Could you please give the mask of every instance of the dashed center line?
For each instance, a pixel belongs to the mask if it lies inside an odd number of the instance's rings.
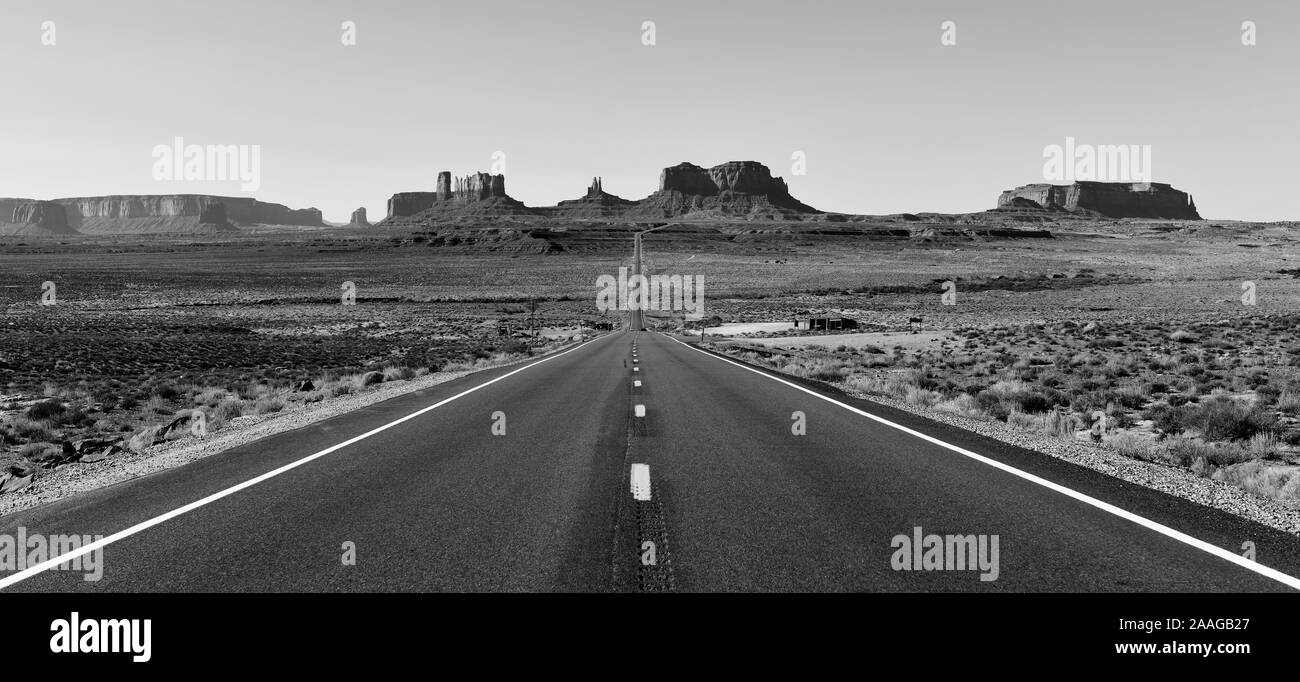
[[[631,467],[631,492],[635,500],[640,501],[648,501],[652,500],[650,474],[649,465],[642,463],[634,463]]]

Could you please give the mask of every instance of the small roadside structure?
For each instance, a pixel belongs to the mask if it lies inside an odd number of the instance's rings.
[[[794,317],[795,330],[833,330],[856,329],[859,325],[857,320],[841,316],[820,316]]]

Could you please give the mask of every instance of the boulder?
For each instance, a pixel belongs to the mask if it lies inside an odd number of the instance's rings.
[[[9,476],[0,486],[0,494],[14,492],[21,490],[31,484],[34,479],[34,475],[20,476]]]
[[[83,464],[97,463],[109,457],[124,451],[118,444],[112,444],[81,456],[78,461]]]
[[[147,428],[137,433],[128,441],[127,446],[131,451],[140,452],[151,446],[161,444],[181,437],[189,433],[192,411],[184,411],[165,425]]]

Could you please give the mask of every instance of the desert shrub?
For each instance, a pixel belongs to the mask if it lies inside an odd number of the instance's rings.
[[[943,395],[937,392],[917,387],[911,387],[906,393],[904,399],[907,403],[928,408],[932,407],[943,399]]]
[[[243,401],[235,398],[222,400],[214,408],[214,418],[222,422],[228,422],[243,415],[244,407]]]
[[[1292,389],[1288,389],[1281,392],[1276,401],[1276,408],[1285,414],[1294,415],[1300,414],[1300,393]]]
[[[962,393],[950,399],[939,402],[934,407],[939,410],[971,417],[978,417],[985,416],[979,405],[975,397],[966,393]]]
[[[152,395],[165,401],[177,398],[180,394],[179,390],[174,385],[165,383],[155,386],[152,392]]]
[[[1262,431],[1251,436],[1249,440],[1245,443],[1245,448],[1252,458],[1260,459],[1277,457],[1280,442],[1278,437],[1273,432],[1267,431]]]
[[[1007,420],[1013,409],[998,394],[989,390],[983,390],[976,397],[980,410],[992,417],[1001,420]]]
[[[1143,417],[1153,421],[1153,427],[1159,431],[1163,436],[1181,433],[1183,429],[1184,408],[1167,404],[1155,404],[1143,410]]]
[[[1300,506],[1300,467],[1285,465],[1271,464],[1256,460],[1233,466],[1219,468],[1213,476],[1214,479],[1234,484],[1257,494],[1295,506]]]
[[[827,358],[817,359],[796,359],[783,367],[782,372],[805,378],[824,381],[841,381],[850,373],[847,366],[843,361]]]
[[[34,404],[27,408],[24,414],[29,419],[40,421],[43,420],[54,422],[63,415],[66,410],[65,406],[59,401],[55,400],[46,400]]]
[[[1245,440],[1260,432],[1275,427],[1276,418],[1258,406],[1237,401],[1224,397],[1217,397],[1186,411],[1182,421],[1184,430],[1195,428],[1208,440]]]
[[[528,344],[524,340],[516,338],[510,338],[498,344],[498,351],[503,353],[512,354],[524,354],[528,353],[530,349]]]
[[[383,370],[383,375],[384,381],[401,380],[406,380],[415,376],[415,371],[409,367],[404,366],[400,367],[388,367]]]
[[[160,396],[155,394],[149,398],[145,405],[145,409],[151,413],[160,414],[171,414],[174,412],[168,408],[167,401]]]
[[[194,398],[195,404],[204,405],[211,408],[216,408],[226,395],[226,390],[218,388],[207,388],[199,392]]]
[[[258,399],[253,406],[253,414],[260,415],[278,412],[284,409],[285,403],[283,399],[273,396],[269,396]]]
[[[20,456],[27,459],[32,462],[39,463],[61,455],[62,451],[62,446],[58,444],[45,442],[38,443],[30,443],[22,447],[19,452]]]
[[[355,386],[359,388],[384,382],[384,373],[377,371],[368,371],[356,377],[355,382]]]
[[[1122,386],[1111,393],[1109,402],[1113,402],[1126,409],[1138,409],[1145,405],[1148,401],[1148,396],[1138,388],[1130,386]]]
[[[9,424],[9,431],[20,440],[36,442],[57,440],[57,433],[51,424],[47,421],[37,421],[22,415],[13,417]]]
[[[1064,396],[1058,391],[1017,381],[1000,381],[981,392],[981,405],[990,404],[993,399],[1004,404],[1004,410],[989,410],[1008,413],[1015,411],[1030,413],[1043,413],[1065,402]]]
[[[1076,418],[1069,412],[1054,409],[1042,415],[1041,431],[1049,435],[1064,438],[1073,436],[1079,425]]]
[[[1130,431],[1119,430],[1103,441],[1122,456],[1149,461],[1155,458],[1155,447],[1150,440]]]
[[[1166,440],[1166,449],[1169,461],[1184,467],[1191,467],[1197,459],[1203,458],[1208,462],[1220,467],[1250,460],[1252,457],[1249,452],[1235,443],[1207,442],[1199,439],[1176,436]]]
[[[1072,396],[1069,404],[1072,410],[1086,413],[1098,410],[1104,410],[1112,402],[1114,395],[1112,391],[1106,390],[1094,390],[1081,393]]]

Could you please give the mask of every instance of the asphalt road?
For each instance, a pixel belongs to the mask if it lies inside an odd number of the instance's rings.
[[[44,570],[5,588],[12,591],[978,591],[1267,591],[1292,589],[1260,566],[1300,574],[1300,537],[909,414],[776,379],[654,333],[619,332],[531,364],[485,371],[146,477],[1,518],[0,534],[120,534],[104,547],[102,580],[86,581],[80,571]],[[997,543],[996,580],[987,564],[949,570],[905,570],[896,566],[896,537],[912,537],[922,535],[982,536]],[[634,500],[629,473],[634,463],[649,466],[650,499]],[[1229,560],[1253,541],[1259,565]],[[934,440],[882,423],[848,408],[869,412]],[[314,455],[320,455],[247,486],[248,481]],[[802,412],[806,432],[797,436],[795,412]],[[243,484],[242,488],[198,505],[193,503]],[[355,549],[355,563],[345,562],[345,542]]]

